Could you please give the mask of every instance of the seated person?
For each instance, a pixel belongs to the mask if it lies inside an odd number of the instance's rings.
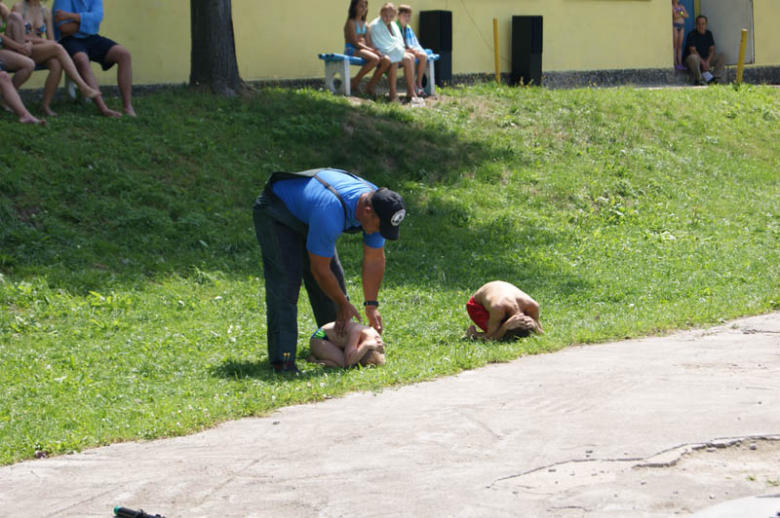
[[[355,94],[360,94],[359,85],[360,81],[371,69],[377,68],[367,87],[367,91],[371,96],[375,96],[375,87],[378,81],[391,64],[390,59],[386,56],[381,56],[368,43],[368,25],[366,21],[368,6],[367,0],[351,0],[348,12],[348,18],[344,27],[345,45],[345,54],[362,58],[366,62],[359,72],[351,81],[351,91]]]
[[[411,53],[407,53],[404,44],[403,38],[397,24],[393,23],[398,13],[393,3],[385,3],[380,10],[380,16],[369,24],[368,38],[372,47],[376,49],[381,56],[387,56],[393,64],[401,63],[403,67],[407,86],[407,100],[414,101],[418,99],[414,86],[414,57]],[[391,101],[395,101],[397,97],[396,88],[396,80],[398,67],[391,65],[388,70],[388,77]]]
[[[532,331],[542,335],[543,330],[539,320],[539,305],[531,297],[515,286],[509,283],[501,281],[492,281],[479,288],[470,299],[467,304],[467,310],[472,320],[481,328],[482,332],[477,331],[474,325],[469,326],[466,333],[468,337],[489,340],[507,340],[528,336]]]
[[[54,32],[60,43],[71,57],[76,66],[79,74],[92,89],[98,90],[98,84],[90,65],[90,61],[98,62],[105,71],[118,64],[117,81],[122,100],[124,114],[132,117],[136,116],[132,104],[132,66],[130,52],[124,47],[113,41],[98,34],[104,13],[102,0],[55,0],[53,7],[55,27]],[[93,99],[98,110],[106,117],[121,117],[122,114],[108,108],[101,95]]]
[[[417,62],[415,90],[418,96],[424,96],[424,91],[422,85],[422,80],[427,65],[428,55],[419,42],[413,30],[409,24],[411,19],[412,9],[409,5],[400,5],[398,9],[398,24],[401,30],[407,52],[412,54]]]
[[[694,84],[701,85],[706,84],[702,74],[709,71],[713,76],[712,83],[725,82],[725,55],[716,53],[713,35],[707,28],[708,18],[700,14],[696,19],[696,29],[690,32],[686,38],[684,62],[691,74]]]
[[[12,80],[15,88],[19,89],[31,76],[35,68],[35,62],[31,59],[32,49],[32,43],[25,40],[25,31],[24,20],[18,13],[14,13],[0,0],[0,17],[5,24],[5,33],[0,36],[0,63],[3,70],[14,73]]]
[[[340,335],[335,332],[335,321],[323,326],[314,333],[310,340],[310,348],[313,355],[306,359],[311,362],[333,367],[347,368],[358,364],[362,366],[373,365],[381,366],[385,364],[384,345],[381,337],[375,329],[355,322],[350,322],[346,329],[346,334]]]
[[[80,76],[71,58],[62,46],[54,41],[52,26],[52,13],[37,0],[25,0],[13,5],[13,12],[21,16],[24,22],[24,32],[20,31],[16,36],[16,43],[20,44],[31,43],[33,47],[29,56],[37,65],[42,65],[48,68],[50,72],[45,84],[42,105],[44,111],[49,117],[57,114],[50,109],[50,104],[58,88],[63,70],[79,89],[86,98],[93,99],[101,94],[99,90],[91,88]]]

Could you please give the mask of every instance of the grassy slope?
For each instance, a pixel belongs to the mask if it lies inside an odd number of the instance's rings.
[[[632,89],[556,91],[483,87],[449,91],[427,110],[368,103],[357,106],[320,92],[265,90],[250,100],[219,100],[182,90],[137,99],[141,119],[113,121],[96,118],[88,107],[59,107],[62,115],[45,130],[5,123],[0,126],[0,400],[0,464],[30,457],[35,451],[64,452],[113,441],[188,433],[226,419],[262,413],[282,405],[435,377],[528,353],[666,330],[780,308],[780,91],[768,88],[649,91]],[[411,209],[399,242],[388,245],[388,269],[382,293],[389,363],[385,368],[336,372],[306,365],[303,379],[284,383],[270,377],[265,359],[262,279],[249,209],[269,172],[279,169],[300,170],[322,165],[345,168],[403,192]],[[467,324],[464,301],[479,284],[497,277],[517,283],[541,302],[546,335],[511,344],[478,344],[459,340]],[[359,290],[360,241],[346,236],[339,245],[353,295]],[[315,327],[304,294],[300,303],[301,346]]]

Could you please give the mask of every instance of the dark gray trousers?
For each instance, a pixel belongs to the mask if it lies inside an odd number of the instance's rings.
[[[252,210],[257,239],[261,248],[265,283],[267,326],[267,342],[269,362],[275,364],[296,360],[298,334],[297,321],[297,305],[302,279],[306,288],[318,327],[335,320],[337,315],[337,306],[322,290],[312,275],[306,244],[308,228],[289,211],[280,199],[267,189],[258,198]],[[342,290],[346,295],[346,288],[343,269],[335,251],[330,266]]]

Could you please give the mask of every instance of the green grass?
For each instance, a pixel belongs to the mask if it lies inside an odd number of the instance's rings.
[[[485,86],[448,90],[425,110],[349,101],[316,91],[262,90],[250,99],[223,100],[179,89],[137,99],[138,120],[104,121],[88,107],[57,106],[60,116],[45,129],[22,127],[3,115],[0,163],[0,463],[12,463],[41,451],[60,454],[110,442],[185,434],[240,416],[261,415],[280,406],[429,379],[527,354],[710,323],[780,308],[780,91],[767,87],[690,89],[653,91],[629,89],[553,91]],[[302,379],[282,382],[268,374],[260,255],[251,223],[251,205],[271,170],[304,170],[318,166],[342,167],[404,193],[409,209],[400,240],[387,246],[387,271],[381,295],[389,359],[385,368],[333,371],[302,363]],[[546,335],[511,344],[472,343],[459,339],[469,322],[463,305],[472,291],[493,278],[512,281],[540,301]],[[360,237],[344,236],[338,246],[352,295],[360,296]],[[300,305],[300,348],[316,327],[303,290]]]

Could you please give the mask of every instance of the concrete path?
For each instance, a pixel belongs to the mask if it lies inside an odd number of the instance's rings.
[[[780,313],[745,319],[709,330],[685,332],[670,336],[575,348],[463,373],[459,376],[375,394],[358,394],[322,403],[284,409],[267,418],[240,420],[193,436],[152,442],[120,444],[68,456],[20,463],[0,469],[0,515],[11,517],[109,517],[114,504],[143,509],[172,518],[291,516],[380,516],[663,517],[689,514],[733,499],[780,492],[780,335]]]

